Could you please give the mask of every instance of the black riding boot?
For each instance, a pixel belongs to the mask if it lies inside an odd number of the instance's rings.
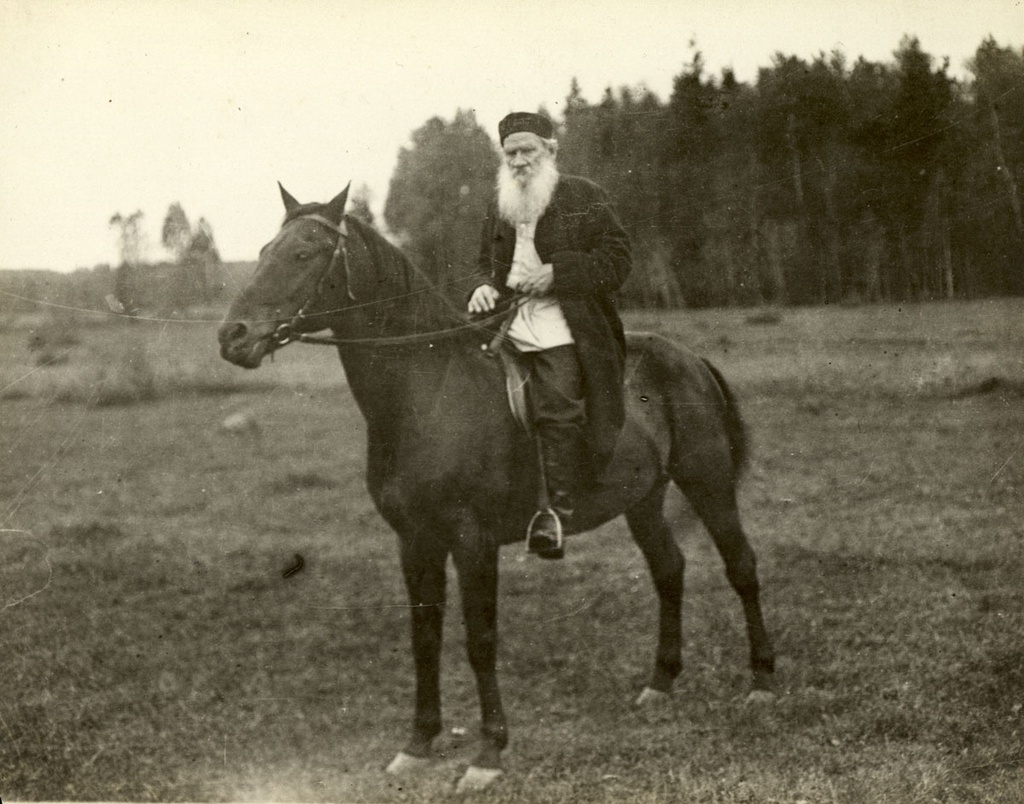
[[[539,494],[538,509],[531,520],[528,530],[527,545],[528,551],[546,559],[560,559],[564,557],[563,532],[572,517],[583,470],[584,447],[582,429],[574,425],[549,426],[539,428],[538,437],[542,487]]]

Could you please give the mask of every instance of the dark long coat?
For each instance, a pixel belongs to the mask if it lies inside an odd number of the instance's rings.
[[[588,423],[588,440],[596,465],[603,465],[610,457],[626,415],[622,391],[626,343],[614,296],[632,269],[630,242],[603,188],[584,178],[564,175],[560,177],[551,201],[536,227],[535,246],[541,262],[553,266],[553,284],[550,292],[558,299],[575,342],[583,372]],[[477,284],[490,283],[501,292],[498,306],[510,304],[513,294],[506,284],[514,253],[516,236],[514,227],[499,217],[495,200],[491,203],[484,222]]]

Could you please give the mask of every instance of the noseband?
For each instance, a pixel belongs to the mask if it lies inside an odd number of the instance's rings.
[[[337,225],[322,215],[312,213],[299,216],[289,223],[301,220],[312,220],[326,227],[339,236],[330,262],[320,277],[313,291],[290,320],[278,326],[270,338],[276,350],[296,340],[295,329],[309,317],[308,310],[321,295],[325,283],[334,272],[336,264],[341,260],[344,276],[347,297],[352,301],[356,300],[351,288],[347,247],[348,230],[344,216]]]

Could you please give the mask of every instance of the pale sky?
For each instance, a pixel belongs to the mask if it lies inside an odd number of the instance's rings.
[[[989,33],[1004,47],[1024,45],[1024,0],[521,0],[461,0],[449,4],[413,0],[0,0],[0,267],[67,270],[120,261],[109,217],[143,210],[153,259],[164,258],[159,231],[170,203],[180,202],[191,220],[208,219],[224,260],[250,260],[278,228],[282,212],[276,181],[302,201],[327,200],[350,182],[369,185],[375,212],[382,208],[397,154],[414,130],[434,115],[450,120],[458,108],[471,109],[492,135],[504,113],[543,105],[558,118],[574,75],[587,99],[596,103],[605,87],[644,84],[666,101],[674,78],[691,59],[694,40],[712,74],[731,66],[741,81],[751,82],[776,51],[807,58],[839,48],[847,57],[889,62],[903,34],[917,35],[925,52],[950,59],[952,73],[964,76],[964,63]]]

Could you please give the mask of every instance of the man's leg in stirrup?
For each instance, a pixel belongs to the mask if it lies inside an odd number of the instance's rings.
[[[585,447],[585,408],[582,391],[582,375],[574,346],[562,346],[530,354],[531,370],[529,397],[534,427],[537,434],[542,486],[537,513],[531,521],[528,536],[528,550],[544,558],[558,559],[564,556],[562,533],[574,511],[577,492],[584,469]]]

